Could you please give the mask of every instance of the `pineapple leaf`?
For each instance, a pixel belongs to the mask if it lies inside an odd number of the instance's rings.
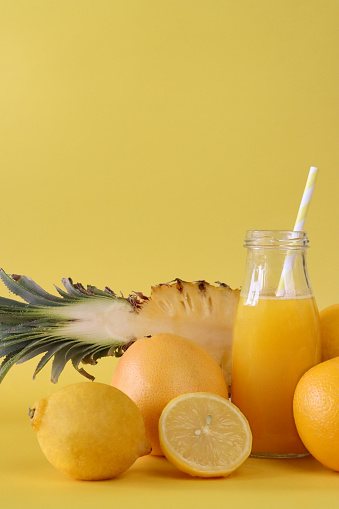
[[[83,358],[90,354],[93,349],[93,345],[88,346],[84,345],[82,345],[78,352],[71,356],[72,360],[73,366],[77,369],[79,365]]]
[[[27,304],[25,303],[20,302],[13,299],[3,298],[5,297],[0,297],[0,306],[12,307],[19,308],[17,307],[23,308],[27,308]]]
[[[58,293],[63,297],[65,301],[72,302],[73,300],[73,302],[79,299],[79,297],[77,296],[71,295],[61,289],[55,285],[54,285]]]
[[[103,297],[113,298],[117,298],[113,291],[112,293],[111,293],[107,291],[101,290],[91,285],[87,285],[87,289],[91,294]]]
[[[63,277],[62,282],[67,291],[69,295],[80,298],[87,298],[91,296],[83,289],[82,285],[74,285],[71,278],[64,278]],[[78,288],[82,288],[81,290]]]
[[[107,345],[103,345],[97,346],[91,351],[90,355],[88,354],[83,358],[82,362],[85,364],[93,364],[93,365],[97,364],[97,360],[100,358],[108,356],[113,356],[115,355],[111,353],[111,344]]]
[[[10,328],[11,326],[20,325],[30,321],[30,317],[26,317],[22,314],[18,313],[12,313],[9,311],[4,311],[0,310],[0,323],[2,324],[3,328],[2,330],[6,330]]]
[[[22,334],[14,335],[16,334],[8,336],[7,337],[6,339],[1,341],[0,346],[0,352],[1,352],[3,348],[8,346],[9,345],[20,344],[26,341],[26,340],[31,341],[32,341],[32,337],[31,336],[28,340],[27,337],[26,338],[25,334],[20,335]]]
[[[44,328],[50,328],[52,324],[48,322],[44,322],[40,320],[30,320],[32,321],[27,321],[16,324],[0,324],[0,339],[6,340],[12,336],[17,338],[19,334],[26,333],[33,333],[39,326],[40,332]],[[1,342],[0,347],[1,349]],[[0,318],[1,321],[1,315]]]
[[[94,381],[95,379],[95,377],[90,374],[83,368],[79,368],[75,366],[74,366],[74,362],[73,365],[78,372],[82,375],[89,379],[89,380]]]
[[[15,325],[20,324],[24,322],[29,322],[37,318],[42,311],[32,306],[26,306],[25,308],[19,307],[17,309],[12,306],[0,306],[0,323],[2,324]]]
[[[69,360],[66,355],[70,345],[73,342],[65,342],[63,347],[59,349],[59,350],[55,352],[52,365],[51,380],[53,383],[57,383],[60,375],[63,370],[65,366]]]
[[[50,300],[38,294],[33,292],[20,284],[15,280],[5,273],[4,269],[0,269],[0,277],[9,290],[16,295],[20,297],[24,300],[30,304],[44,306],[53,306],[60,305],[62,304]]]
[[[6,343],[3,345],[1,345],[0,352],[0,358],[17,351],[20,350],[26,346],[31,343],[30,339],[22,342],[15,341],[17,342],[10,342]]]
[[[25,354],[32,348],[33,348],[37,345],[40,344],[40,340],[35,340],[37,341],[30,341],[30,343],[22,348],[18,353],[14,352],[9,353],[4,359],[0,367],[0,382],[1,382],[8,372],[11,367],[20,360],[21,357]]]
[[[23,275],[13,275],[9,276],[21,287],[29,292],[33,294],[49,301],[55,302],[57,304],[64,303],[64,299],[62,299],[49,293],[43,289],[36,283],[32,279],[27,277]]]
[[[89,345],[85,343],[79,344],[80,343],[75,344],[71,345],[65,353],[65,365],[70,359],[74,368],[81,374],[87,378],[93,381],[94,377],[90,374],[83,368],[79,368],[80,361],[84,364],[89,364],[93,365],[97,364],[97,360],[93,357],[96,352],[96,358],[104,356],[111,355],[108,353],[112,350],[112,345],[101,346],[99,347],[95,345]],[[56,379],[52,377],[52,382]]]
[[[85,363],[84,358],[92,353],[93,349],[95,349],[95,345],[89,345],[85,343],[74,343],[74,345],[70,347],[66,353],[67,362],[70,359],[75,369],[79,371],[78,365],[79,367],[80,362]],[[95,365],[97,362],[90,362],[90,364]]]
[[[17,362],[17,364],[19,364],[27,361],[35,357],[40,354],[45,352],[50,348],[51,344],[51,340],[47,337],[46,339],[41,346],[33,349],[29,351],[28,352],[27,354],[22,356]]]
[[[36,376],[41,370],[55,354],[57,351],[64,347],[65,343],[66,342],[62,342],[60,343],[54,344],[50,346],[49,347],[46,353],[40,360],[33,374],[33,378],[34,380]]]
[[[26,333],[32,330],[32,327],[24,322],[25,323],[20,323],[16,325],[0,324],[0,340],[7,340],[11,335],[12,334]],[[0,347],[1,349],[1,344]]]

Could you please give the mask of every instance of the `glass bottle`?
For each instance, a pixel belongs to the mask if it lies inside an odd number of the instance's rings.
[[[293,396],[298,380],[307,370],[320,361],[320,339],[319,316],[308,275],[306,256],[309,241],[305,231],[248,231],[244,245],[248,250],[244,283],[242,288],[234,326],[232,365],[232,402],[237,405],[248,419],[253,435],[252,456],[263,457],[297,457],[309,454],[298,436],[293,417]]]

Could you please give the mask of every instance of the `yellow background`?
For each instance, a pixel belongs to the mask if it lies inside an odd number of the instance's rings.
[[[81,282],[128,293],[134,290],[148,294],[152,285],[179,277],[186,280],[224,281],[235,288],[241,286],[245,259],[243,239],[247,229],[292,229],[310,166],[318,166],[320,171],[305,227],[310,236],[309,271],[319,308],[339,302],[338,237],[339,215],[338,195],[339,185],[339,67],[338,0],[0,0],[0,58],[1,266],[8,272],[28,275],[51,292],[65,275]],[[55,389],[49,382],[49,366],[34,382],[30,381],[36,361],[12,369],[0,388],[2,434],[0,468],[8,474],[0,481],[28,503],[27,490],[43,492],[33,499],[35,508],[62,487],[66,502],[90,499],[114,501],[114,489],[137,500],[148,481],[161,481],[153,499],[163,506],[167,495],[175,490],[178,503],[189,493],[196,507],[204,503],[200,496],[237,499],[251,474],[250,492],[259,504],[261,490],[269,489],[286,496],[283,485],[290,474],[285,465],[259,475],[256,460],[249,460],[245,475],[207,485],[201,481],[178,483],[177,474],[171,469],[167,486],[164,463],[157,474],[157,464],[150,459],[152,475],[147,477],[148,468],[137,467],[125,475],[123,484],[109,483],[83,488],[89,484],[73,485],[45,464],[25,417],[27,406]],[[313,484],[309,505],[325,495],[330,498],[337,477],[312,464],[305,472],[295,462],[292,473]],[[98,381],[109,382],[115,361],[107,358],[92,370]],[[68,367],[57,387],[79,380],[79,375]],[[296,500],[302,495],[297,481],[291,488]],[[22,483],[22,494],[15,489],[16,480]],[[9,298],[9,292],[2,286],[0,294]]]

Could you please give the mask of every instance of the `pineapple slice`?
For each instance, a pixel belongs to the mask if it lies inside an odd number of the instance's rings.
[[[187,282],[177,279],[171,283],[158,285],[152,288],[150,298],[137,291],[127,298],[117,296],[113,291],[106,287],[104,291],[89,285],[86,290],[80,283],[74,284],[69,277],[62,280],[66,292],[56,287],[60,297],[48,293],[26,276],[8,275],[1,268],[0,273],[1,279],[11,292],[25,300],[28,304],[0,297],[0,357],[4,357],[0,370],[0,382],[14,364],[23,362],[43,353],[32,378],[53,358],[51,381],[56,383],[67,362],[71,361],[74,367],[83,375],[92,380],[95,378],[85,371],[79,364],[96,364],[98,359],[104,356],[121,356],[131,343],[139,338],[166,332],[177,334],[192,340],[207,349],[227,374],[227,381],[230,385],[232,334],[234,317],[239,297],[239,290],[233,290],[225,284],[214,286],[204,281]]]

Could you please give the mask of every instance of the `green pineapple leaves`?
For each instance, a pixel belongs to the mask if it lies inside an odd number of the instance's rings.
[[[107,355],[120,356],[130,339],[121,338],[115,339],[103,331],[99,339],[94,335],[92,340],[83,334],[83,329],[90,317],[98,312],[97,305],[93,313],[92,302],[99,303],[99,311],[105,312],[108,306],[112,306],[112,302],[117,303],[120,313],[130,313],[136,310],[135,298],[127,299],[117,297],[108,287],[104,291],[89,285],[86,290],[81,284],[74,284],[70,278],[64,278],[62,281],[66,291],[56,288],[60,297],[48,293],[27,276],[7,275],[4,270],[0,268],[0,278],[9,290],[15,295],[27,302],[25,303],[6,298],[0,297],[0,355],[3,359],[0,369],[0,383],[12,366],[27,361],[38,355],[43,354],[33,374],[33,379],[52,358],[51,382],[56,383],[66,364],[71,361],[75,369],[88,379],[93,380],[93,376],[86,372],[79,364],[96,364],[99,358]],[[90,305],[83,311],[81,305],[85,302]],[[77,324],[82,326],[77,334]]]
[[[12,275],[12,277],[8,276],[1,268],[0,272],[0,276],[3,282],[11,292],[20,297],[30,304],[44,306],[55,306],[64,304],[63,299],[56,297],[42,289],[42,288],[29,278],[25,276]]]

